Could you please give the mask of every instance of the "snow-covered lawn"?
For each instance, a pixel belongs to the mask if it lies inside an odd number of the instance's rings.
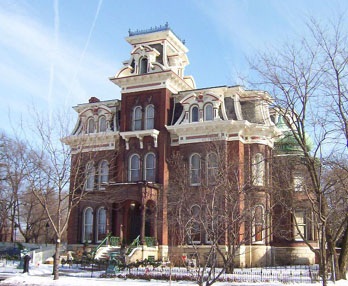
[[[67,266],[61,267],[60,276],[59,280],[53,281],[52,270],[52,265],[39,265],[35,266],[31,265],[29,274],[23,274],[21,270],[16,268],[16,264],[12,265],[0,265],[0,278],[7,278],[0,282],[0,285],[35,285],[46,286],[50,285],[59,286],[68,286],[77,285],[86,286],[113,285],[146,286],[165,285],[180,286],[197,285],[193,282],[183,281],[170,281],[153,280],[149,281],[143,280],[137,280],[117,278],[100,278],[98,277],[106,271],[99,271],[101,272],[94,271],[91,278],[91,272],[82,270],[78,271],[77,269],[71,269]],[[245,282],[243,283],[219,282],[214,284],[216,286],[239,285],[284,285],[279,282],[261,283],[249,283]],[[339,286],[348,285],[348,281],[337,281],[335,285]],[[291,284],[294,285],[321,285],[319,282],[314,284]],[[281,268],[279,271],[282,272]]]

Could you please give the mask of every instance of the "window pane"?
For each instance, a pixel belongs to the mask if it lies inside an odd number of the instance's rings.
[[[149,105],[146,110],[146,129],[153,129],[154,127],[154,107],[151,105]]]
[[[135,182],[140,180],[140,160],[138,155],[133,155],[130,160],[130,181]]]
[[[306,214],[306,212],[304,211],[295,211],[294,216],[295,221],[294,222],[294,236],[295,240],[303,240],[300,234],[301,233],[305,239],[310,239],[310,238],[307,233]],[[296,226],[297,223],[297,228]]]
[[[144,74],[147,73],[147,69],[148,61],[146,57],[142,57],[144,58],[141,58],[140,63],[140,74]]]
[[[134,109],[133,120],[133,130],[141,130],[142,126],[142,114],[141,107],[139,106]]]
[[[92,162],[89,162],[86,167],[86,189],[90,190],[93,189],[94,185],[94,182],[95,170]]]
[[[190,166],[191,168],[190,172],[191,178],[191,184],[199,184],[200,182],[200,157],[198,154],[194,154],[196,155],[191,156],[191,162]]]
[[[194,106],[193,108],[192,106],[191,113],[191,122],[198,122],[199,120],[199,112],[198,107]]]
[[[155,155],[150,153],[146,156],[145,165],[145,180],[152,182],[156,181],[155,180]]]
[[[264,219],[264,210],[262,206],[256,206],[254,210],[254,241],[259,242],[263,240]]]
[[[214,153],[209,153],[207,157],[207,176],[208,184],[212,184],[216,183],[218,170],[218,164],[217,155]]]
[[[205,117],[205,121],[209,121],[213,120],[213,106],[211,104],[207,104],[205,107],[205,111],[204,115]]]
[[[93,213],[91,208],[87,208],[85,211],[84,218],[84,229],[83,238],[84,242],[87,241],[92,241],[93,231]]]
[[[252,163],[252,176],[253,184],[256,186],[263,186],[264,184],[264,171],[265,167],[264,158],[262,154],[261,153],[257,153],[254,157]]]
[[[106,130],[106,120],[105,116],[101,116],[103,117],[100,117],[99,122],[99,132],[105,132]]]
[[[103,207],[99,209],[98,214],[98,239],[99,241],[105,238],[106,232],[106,211],[104,207]]]
[[[104,161],[101,162],[100,166],[99,183],[107,183],[108,181],[108,173],[109,171],[108,166],[108,162],[104,160]]]
[[[90,118],[88,121],[88,133],[94,133],[95,129],[95,127],[94,118]]]

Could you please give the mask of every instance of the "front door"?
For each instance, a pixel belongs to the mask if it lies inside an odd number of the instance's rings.
[[[129,207],[128,214],[128,229],[127,244],[133,243],[131,242],[140,235],[141,229],[141,216],[140,205],[136,203],[132,203]]]

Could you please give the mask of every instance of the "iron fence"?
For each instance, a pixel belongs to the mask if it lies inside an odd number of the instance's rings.
[[[312,266],[298,266],[254,268],[236,269],[231,273],[224,273],[219,277],[219,281],[226,282],[240,282],[238,283],[247,282],[257,283],[270,282],[293,283],[314,283],[320,280],[318,266],[314,265]],[[132,268],[125,271],[135,277],[139,276],[146,277],[153,279],[166,279],[169,277],[173,280],[195,280],[199,274],[208,277],[208,272],[212,269],[206,269],[205,273],[202,273],[202,270],[198,268],[193,268],[173,267],[175,268],[163,267],[154,268],[148,267],[141,267],[137,268]],[[215,269],[215,276],[222,270],[220,269]]]

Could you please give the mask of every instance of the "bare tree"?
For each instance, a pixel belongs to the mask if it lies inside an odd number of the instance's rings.
[[[346,78],[347,39],[341,23],[342,17],[339,17],[339,21],[326,26],[321,26],[312,20],[307,26],[309,33],[294,44],[286,44],[280,49],[275,49],[271,52],[262,53],[257,56],[257,61],[251,64],[252,68],[259,73],[260,80],[275,98],[275,107],[285,122],[301,153],[302,162],[306,169],[315,201],[313,205],[313,211],[317,213],[317,222],[320,227],[321,234],[320,245],[320,257],[323,276],[323,284],[326,285],[327,268],[328,262],[326,257],[336,256],[333,230],[329,222],[331,212],[327,194],[331,191],[330,184],[324,184],[323,177],[326,161],[335,154],[344,156],[347,139],[347,115]],[[339,266],[335,272],[336,279],[345,278],[345,271],[341,272]],[[344,255],[347,247],[342,244],[342,250],[340,255]]]
[[[35,118],[33,130],[35,135],[35,145],[32,145],[32,149],[36,152],[35,162],[37,162],[36,171],[31,173],[32,192],[44,210],[47,216],[50,228],[54,234],[55,250],[53,270],[54,280],[59,279],[59,273],[60,253],[61,243],[66,231],[71,211],[78,203],[83,196],[83,192],[76,194],[77,190],[82,190],[81,185],[77,185],[70,176],[71,166],[71,155],[70,148],[60,140],[69,135],[70,128],[68,119],[66,115],[57,114],[54,123],[46,117],[35,112]],[[84,174],[84,172],[80,171],[81,165],[75,163],[75,180],[78,174]],[[71,194],[69,190],[70,183],[76,186]]]
[[[240,255],[245,255],[244,246],[256,239],[264,239],[268,232],[264,218],[267,214],[260,214],[257,209],[257,205],[266,201],[267,193],[253,190],[251,174],[245,169],[249,168],[237,160],[238,156],[228,153],[225,142],[213,142],[203,144],[201,160],[200,164],[206,167],[199,170],[190,168],[184,152],[174,152],[169,162],[171,169],[171,188],[169,192],[169,208],[170,226],[172,243],[178,245],[187,250],[195,261],[196,267],[195,273],[198,285],[211,285],[216,282],[223,273],[232,273]],[[192,183],[197,185],[192,187]]]

